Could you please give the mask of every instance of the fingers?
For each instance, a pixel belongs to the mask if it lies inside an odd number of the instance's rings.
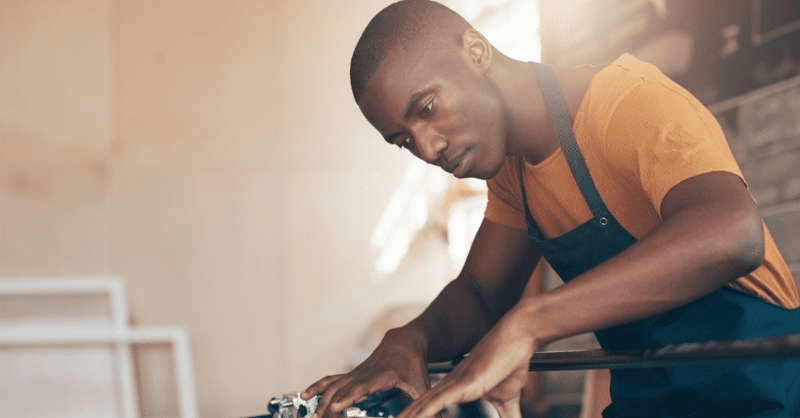
[[[414,385],[408,383],[403,380],[395,372],[385,372],[368,380],[360,379],[353,379],[348,383],[339,387],[336,393],[332,398],[331,409],[335,411],[340,411],[350,406],[367,395],[395,388],[400,389],[413,399],[418,398],[422,393],[414,387],[421,384],[418,383]],[[423,387],[426,384],[422,383]]]
[[[327,415],[327,407],[331,397],[326,395],[335,393],[335,385],[342,380],[345,375],[341,374],[334,375],[327,376],[315,382],[301,393],[300,397],[305,400],[308,400],[317,395],[321,395],[317,405],[315,416],[322,417]]]
[[[527,383],[529,374],[526,368],[519,368],[494,387],[486,394],[485,398],[494,404],[501,404],[510,400],[517,399],[521,397],[522,390],[523,386]]]
[[[484,386],[487,382],[494,380],[485,375],[479,376],[469,371],[471,364],[468,359],[436,386],[404,410],[398,418],[423,418],[434,417],[441,411],[449,406],[485,398],[495,405],[501,418],[520,418],[521,414],[519,403],[521,388],[527,376],[527,367],[516,370],[490,389]]]
[[[350,405],[341,406],[337,405],[333,405],[334,400],[341,397],[340,389],[351,383],[352,379],[348,374],[338,374],[324,377],[313,384],[300,394],[301,398],[307,400],[315,396],[320,395],[316,411],[314,415],[318,417],[327,417],[336,414]]]
[[[355,402],[370,393],[375,391],[379,391],[384,389],[383,385],[379,384],[379,382],[369,382],[369,383],[361,381],[352,381],[339,389],[332,397],[331,406],[332,411],[337,412],[342,410],[350,406]]]
[[[366,360],[347,374],[334,375],[323,378],[314,383],[301,393],[302,399],[307,399],[321,394],[315,416],[326,417],[340,413],[367,395],[397,387],[413,399],[417,398],[426,391],[429,385],[424,354],[400,345],[398,348],[393,345],[382,345]]]
[[[317,381],[311,385],[301,393],[301,399],[307,400],[318,394],[323,392],[334,382],[344,376],[343,374],[339,374],[335,375],[327,376]]]
[[[497,411],[500,418],[521,418],[520,397],[516,397],[507,401],[491,402]]]
[[[372,376],[368,379],[358,375],[339,375],[326,377],[314,384],[301,395],[305,398],[306,393],[310,396],[321,393],[316,415],[320,417],[334,416],[352,405],[369,394],[386,390],[397,387],[407,393],[411,386],[400,381],[395,373],[385,373],[377,376]]]
[[[349,380],[346,376],[339,376],[339,378],[326,387],[321,393],[321,395],[315,416],[320,417],[328,417],[341,411],[338,409],[332,408],[332,401],[337,395],[340,388],[348,384]]]
[[[406,408],[397,418],[435,418],[443,410],[449,406],[471,401],[479,398],[480,394],[471,390],[463,383],[457,380],[446,381],[446,379],[418,399]]]

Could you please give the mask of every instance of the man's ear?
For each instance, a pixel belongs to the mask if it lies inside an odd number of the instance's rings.
[[[476,66],[476,69],[482,73],[489,69],[492,59],[492,46],[482,34],[473,28],[469,28],[462,34],[462,47],[470,63]]]

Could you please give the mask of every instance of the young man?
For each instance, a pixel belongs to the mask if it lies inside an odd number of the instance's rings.
[[[389,331],[371,356],[349,374],[324,377],[305,390],[304,398],[321,393],[320,414],[339,412],[367,393],[398,387],[417,399],[400,417],[434,417],[444,406],[482,398],[494,403],[505,416],[519,416],[519,393],[526,379],[529,360],[543,343],[593,330],[604,349],[629,350],[693,341],[742,339],[800,332],[797,290],[788,268],[760,216],[714,116],[691,95],[650,65],[626,54],[604,69],[585,68],[556,73],[544,65],[517,61],[504,56],[455,12],[428,0],[406,0],[391,5],[374,17],[361,36],[351,62],[351,86],[360,111],[387,141],[457,176],[488,179],[489,203],[464,268],[420,316],[405,326]],[[604,417],[800,416],[799,362],[767,362],[613,371],[611,385],[612,403],[604,412]],[[566,283],[549,293],[521,296],[532,270],[543,255]],[[448,359],[467,352],[471,353],[438,386],[428,390],[426,362]]]

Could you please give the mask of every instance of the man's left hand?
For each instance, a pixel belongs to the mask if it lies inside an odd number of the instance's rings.
[[[520,309],[512,309],[484,336],[465,359],[437,385],[406,408],[397,418],[419,418],[434,417],[447,406],[459,404],[480,399],[487,400],[497,408],[501,418],[520,418],[519,396],[526,381],[530,360],[538,347],[527,328],[525,319]]]

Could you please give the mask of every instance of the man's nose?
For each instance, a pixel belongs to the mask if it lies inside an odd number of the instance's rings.
[[[435,164],[440,160],[442,152],[447,146],[447,142],[443,136],[437,133],[428,131],[417,137],[417,148],[420,158],[421,158],[428,163]]]

